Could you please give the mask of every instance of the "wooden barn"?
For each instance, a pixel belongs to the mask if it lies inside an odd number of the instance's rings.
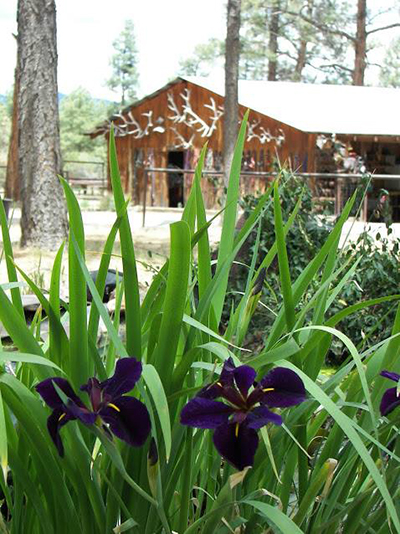
[[[300,174],[346,172],[346,167],[340,168],[350,153],[362,157],[369,171],[390,175],[400,175],[400,89],[306,84],[286,82],[244,81],[239,82],[240,116],[250,109],[243,162],[242,193],[263,189],[266,179],[265,173],[272,172],[276,160]],[[224,80],[192,77],[179,77],[155,92],[129,106],[97,127],[90,136],[108,135],[111,123],[114,123],[119,164],[125,190],[130,192],[135,203],[142,203],[145,189],[147,205],[172,207],[184,205],[194,175],[186,171],[194,169],[201,150],[207,141],[208,145],[205,170],[215,172],[206,174],[202,184],[208,208],[217,206],[222,189],[222,173]],[[397,180],[390,180],[390,186],[400,190]],[[182,174],[171,171],[182,168]],[[357,172],[354,168],[347,172]],[[153,169],[171,169],[162,171]]]

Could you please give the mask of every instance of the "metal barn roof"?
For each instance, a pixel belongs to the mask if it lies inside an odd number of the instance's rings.
[[[314,133],[395,136],[400,135],[400,89],[358,86],[311,84],[288,82],[278,82],[239,80],[239,104],[303,131]],[[224,79],[200,77],[180,77],[224,97]]]

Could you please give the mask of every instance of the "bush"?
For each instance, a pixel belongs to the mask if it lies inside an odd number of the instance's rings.
[[[295,208],[300,196],[302,200],[296,217],[287,235],[286,242],[291,277],[292,283],[299,276],[324,243],[333,227],[331,219],[315,213],[312,192],[307,184],[290,175],[284,173],[285,185],[280,193],[283,220],[287,221]],[[233,269],[230,280],[231,298],[227,303],[224,315],[225,321],[229,317],[232,304],[237,305],[246,286],[249,266],[255,253],[258,259],[256,265],[258,265],[274,244],[276,238],[275,234],[274,211],[271,205],[264,212],[259,224],[261,225],[259,247],[255,250],[257,238],[258,227],[255,227],[237,257],[238,264]],[[262,300],[268,306],[259,308],[257,313],[254,317],[246,341],[248,345],[254,347],[263,340],[259,339],[268,327],[273,324],[277,312],[282,305],[277,262],[275,261],[268,273],[265,281]],[[243,210],[243,218],[247,220],[259,202],[259,195],[247,195],[240,201],[240,205]]]
[[[398,293],[400,284],[400,252],[399,241],[382,238],[379,233],[375,238],[366,230],[359,237],[357,241],[349,244],[342,252],[342,262],[349,261],[348,270],[358,259],[359,263],[353,277],[346,283],[338,297],[333,303],[329,311],[330,317],[344,308],[360,302]],[[301,206],[294,222],[288,233],[286,243],[292,284],[320,249],[333,227],[332,219],[315,212],[311,188],[291,176],[280,194],[283,220],[287,221],[302,194]],[[375,306],[366,308],[356,314],[346,317],[340,324],[340,330],[350,338],[360,347],[369,346],[389,337],[396,309],[396,302],[386,302]],[[275,242],[274,216],[273,209],[265,210],[261,223],[260,242],[257,252],[255,248],[257,229],[253,230],[241,252],[238,259],[240,263],[234,270],[231,279],[232,297],[225,310],[225,319],[229,317],[233,299],[235,306],[245,290],[249,266],[254,253],[258,255],[259,263]],[[268,272],[264,285],[262,301],[267,307],[260,307],[253,318],[246,340],[247,346],[254,348],[262,344],[266,328],[272,325],[282,304],[277,263]],[[340,340],[333,340],[328,356],[328,364],[339,365],[344,361],[348,354]],[[241,206],[244,211],[244,217],[248,218],[257,204],[259,196],[249,195],[242,199]],[[391,216],[387,209],[387,204],[383,204],[383,208],[379,214],[386,222],[389,237],[392,233]],[[311,295],[318,287],[318,280],[314,280]],[[356,201],[362,202],[362,194],[358,189]],[[356,214],[356,207],[351,211]]]
[[[343,252],[343,261],[350,259],[349,269],[358,259],[359,262],[351,281],[345,285],[339,299],[331,306],[331,312],[335,313],[344,307],[352,305],[358,302],[377,298],[387,295],[394,295],[399,293],[400,281],[400,257],[399,240],[383,238],[378,233],[376,238],[366,231],[358,237],[357,242],[350,243]],[[397,304],[393,301],[366,308],[355,315],[351,315],[342,321],[341,330],[352,339],[355,344],[361,348],[372,345],[390,336],[395,316]],[[330,362],[337,364],[344,360],[343,347],[340,343],[332,347],[330,353]],[[388,226],[388,235],[392,233],[391,226]]]

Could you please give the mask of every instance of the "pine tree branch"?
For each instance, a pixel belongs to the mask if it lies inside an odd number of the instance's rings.
[[[340,70],[344,70],[350,73],[353,73],[353,69],[345,66],[342,64],[334,63],[330,63],[332,64],[321,65],[318,67],[313,67],[321,70],[329,68],[334,68],[335,70],[339,69]]]
[[[367,36],[373,33],[380,32],[378,31],[383,31],[389,29],[395,28],[396,27],[400,27],[400,23],[393,23],[393,24],[377,28],[367,31],[366,34]]]
[[[316,28],[324,32],[332,34],[341,36],[349,40],[353,43],[356,43],[356,38],[348,33],[341,30],[335,29],[328,26],[324,24],[319,24],[314,20],[302,14],[300,9],[298,13],[286,10],[286,14],[297,17],[299,17],[304,21],[310,24]],[[307,6],[302,6],[305,7]]]

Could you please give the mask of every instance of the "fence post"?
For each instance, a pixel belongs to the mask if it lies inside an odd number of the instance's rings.
[[[145,166],[143,170],[144,174],[144,183],[143,202],[143,210],[142,227],[145,227],[146,206],[147,196],[148,176],[148,170]]]

